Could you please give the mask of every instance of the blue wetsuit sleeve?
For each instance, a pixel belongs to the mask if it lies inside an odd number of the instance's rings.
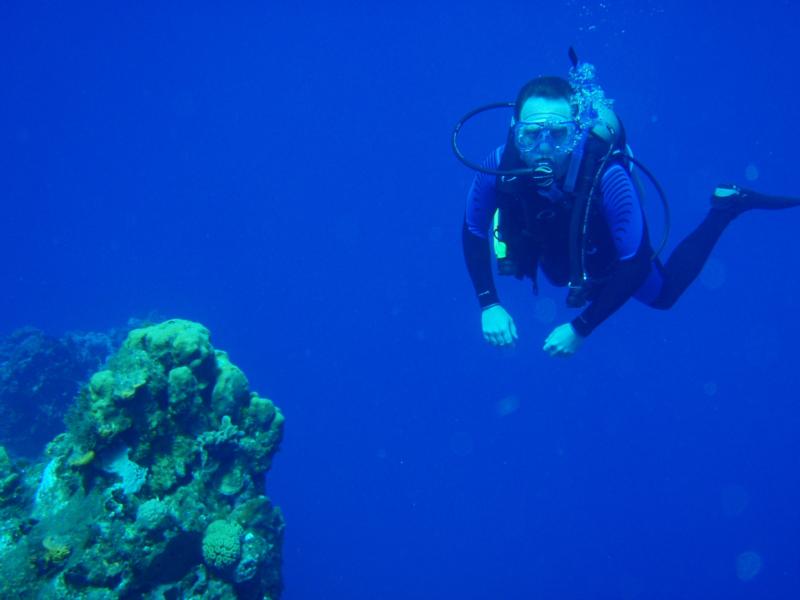
[[[496,184],[496,176],[478,172],[474,178],[468,194],[465,215],[466,225],[470,232],[479,237],[487,238],[494,213],[497,207]],[[502,151],[501,146],[484,161],[483,166],[490,169],[497,169],[499,164]]]
[[[489,233],[494,213],[497,207],[496,184],[496,176],[478,172],[474,179],[468,194],[462,233],[462,247],[467,269],[481,307],[485,308],[499,302],[492,274],[491,254]],[[502,151],[502,147],[493,152],[483,163],[487,168],[497,169]]]
[[[634,185],[628,172],[621,165],[612,165],[602,177],[603,211],[617,252],[618,262],[611,276],[595,299],[572,323],[578,334],[585,337],[619,308],[640,288],[649,273],[652,253],[640,201]]]
[[[638,194],[629,173],[621,165],[615,164],[604,173],[601,184],[603,203],[603,211],[612,236],[619,260],[625,260],[634,256],[641,242],[644,229],[644,222],[642,210]]]

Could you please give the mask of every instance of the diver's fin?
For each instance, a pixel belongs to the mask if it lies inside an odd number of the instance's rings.
[[[778,210],[800,206],[800,198],[795,198],[765,195],[733,184],[721,184],[715,189],[711,198],[711,203],[714,208],[734,210],[738,213],[751,209],[759,209]]]
[[[571,46],[570,46],[568,51],[568,55],[571,63],[576,69],[578,65],[578,59],[577,54],[573,47]]]

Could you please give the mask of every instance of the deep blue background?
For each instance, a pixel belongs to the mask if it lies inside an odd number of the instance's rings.
[[[523,284],[503,280],[499,289],[523,336],[516,350],[503,353],[485,346],[480,334],[478,309],[459,254],[463,203],[472,175],[449,153],[449,130],[464,112],[486,102],[512,99],[523,82],[539,74],[566,74],[568,44],[596,66],[637,154],[658,174],[672,201],[674,225],[671,247],[701,220],[714,184],[731,180],[774,193],[796,193],[798,123],[796,31],[800,10],[788,1],[742,2],[463,2],[371,6],[367,3],[132,3],[4,2],[0,8],[0,200],[2,204],[0,333],[30,323],[55,334],[70,329],[100,330],[152,312],[204,322],[258,390],[274,399],[287,416],[285,441],[267,485],[271,497],[285,510],[285,599],[532,598],[665,599],[800,598],[800,458],[797,355],[798,213],[746,214],[730,227],[703,275],[674,309],[665,314],[631,303],[594,333],[576,358],[555,362],[539,350],[550,328],[571,318],[560,291],[545,286],[537,301]],[[490,120],[475,124],[466,143],[478,160],[503,139],[502,126],[492,131]],[[737,555],[750,551],[762,557],[762,570],[749,582],[737,576]],[[658,205],[648,206],[657,231]]]

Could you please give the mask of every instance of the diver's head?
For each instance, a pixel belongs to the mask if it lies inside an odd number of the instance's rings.
[[[534,178],[542,182],[545,186],[549,185],[566,171],[570,154],[575,147],[579,134],[575,116],[575,108],[571,100],[574,90],[566,80],[556,77],[540,77],[529,82],[521,89],[517,97],[513,130],[513,140],[522,160],[530,167],[534,169]]]

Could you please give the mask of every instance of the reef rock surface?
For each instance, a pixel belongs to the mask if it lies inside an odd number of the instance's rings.
[[[160,599],[277,599],[282,591],[280,574],[283,519],[280,511],[265,495],[265,478],[282,437],[283,415],[270,400],[251,391],[246,376],[222,352],[211,347],[208,330],[192,321],[174,320],[131,331],[119,350],[80,392],[67,420],[67,430],[48,445],[44,461],[18,464],[0,446],[0,598],[80,599],[133,598]]]

